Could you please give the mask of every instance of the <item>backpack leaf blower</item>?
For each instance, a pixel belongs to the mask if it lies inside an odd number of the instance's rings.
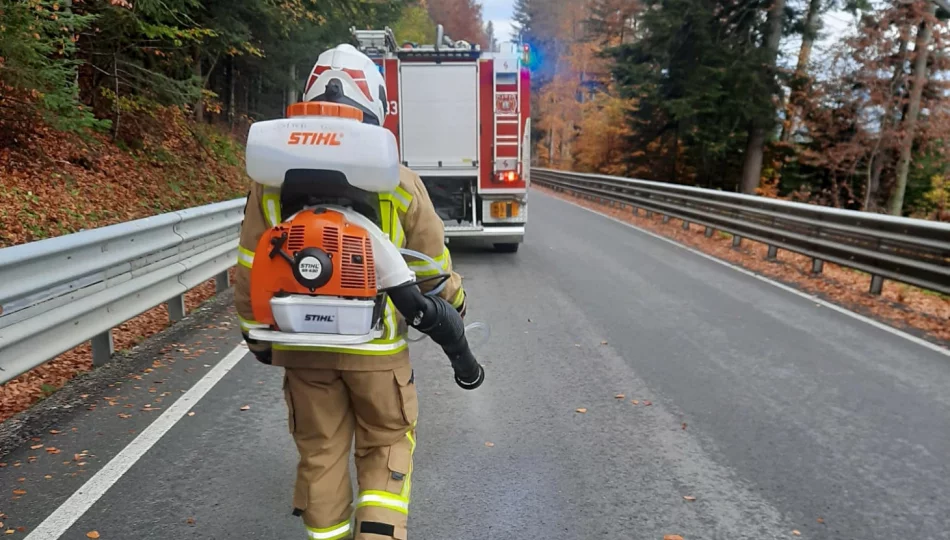
[[[386,128],[362,123],[362,111],[348,105],[309,102],[291,105],[286,119],[257,122],[251,125],[247,145],[247,172],[252,179],[266,186],[280,188],[281,211],[289,215],[262,235],[256,249],[250,276],[251,304],[255,320],[270,327],[250,329],[250,339],[298,347],[317,346],[324,348],[385,353],[400,344],[394,317],[387,317],[389,303],[402,314],[408,325],[429,336],[448,355],[457,383],[462,389],[476,389],[484,380],[484,370],[471,352],[461,316],[443,297],[423,293],[418,285],[431,279],[448,279],[446,274],[418,281],[403,256],[403,252],[418,257],[419,253],[399,249],[379,225],[378,194],[393,191],[399,184],[399,169],[395,138]]]

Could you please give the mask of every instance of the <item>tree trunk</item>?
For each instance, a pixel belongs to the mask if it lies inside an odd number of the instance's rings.
[[[928,9],[924,19],[919,28],[915,42],[915,51],[916,55],[912,80],[910,100],[907,114],[904,120],[902,131],[902,141],[895,185],[888,202],[888,212],[892,215],[901,215],[903,206],[912,151],[915,135],[923,88],[927,80],[927,61],[932,33],[930,17],[935,13],[936,5],[928,2]]]
[[[194,75],[199,78],[200,82],[199,96],[195,108],[195,118],[198,123],[202,123],[204,120],[204,112],[203,93],[205,85],[202,71],[201,56],[201,48],[199,46],[195,48],[193,55],[194,67]]]
[[[877,206],[876,202],[880,184],[880,177],[886,162],[892,158],[892,151],[887,147],[879,148],[884,144],[884,140],[894,122],[894,115],[888,109],[882,116],[880,134],[876,150],[873,154],[868,182],[865,192],[863,211],[873,211]],[[895,69],[889,86],[891,95],[899,102],[897,91],[901,81],[904,77],[904,66],[907,60],[908,48],[908,39],[901,39],[898,52],[899,62]]]
[[[794,76],[790,98],[785,107],[785,118],[780,139],[784,142],[788,141],[795,129],[795,120],[802,90],[803,79],[806,73],[817,31],[817,26],[820,19],[819,14],[822,0],[810,0],[806,16],[802,42],[799,53],[797,66]]]
[[[741,179],[741,188],[743,193],[754,194],[760,182],[766,132],[766,127],[759,122],[753,122],[749,130],[749,135]],[[772,71],[775,65],[775,60],[781,35],[785,4],[785,0],[774,0],[767,17],[767,34],[765,46],[767,53],[767,63],[765,76],[772,77]]]
[[[766,133],[764,128],[754,127],[750,129],[745,156],[740,187],[742,193],[749,194],[755,194],[760,182],[762,164],[763,160],[765,137]]]
[[[291,83],[287,91],[287,107],[297,102],[298,98],[296,88],[297,77],[295,64],[291,64],[289,70],[289,74]]]
[[[113,56],[114,84],[114,90],[115,94],[114,98],[115,102],[115,108],[114,112],[115,116],[114,122],[112,128],[112,143],[116,142],[119,134],[120,122],[120,111],[119,80],[117,55],[114,51]]]

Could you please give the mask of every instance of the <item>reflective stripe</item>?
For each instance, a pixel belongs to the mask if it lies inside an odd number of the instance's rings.
[[[240,326],[243,331],[248,331],[255,328],[268,329],[269,325],[257,322],[257,321],[245,319],[239,315],[238,316]]]
[[[391,194],[379,194],[380,208],[380,219],[382,227],[382,231],[387,235],[396,247],[403,247],[403,243],[405,239],[405,235],[397,213],[394,209],[398,209],[400,202]]]
[[[269,187],[265,187],[263,196],[262,197],[262,209],[269,224],[272,228],[281,222],[280,193],[278,188]]]
[[[387,296],[387,304],[385,308],[384,315],[385,339],[394,340],[397,338],[397,326],[395,314],[396,309],[390,297]]]
[[[239,246],[238,253],[238,262],[239,264],[248,268],[252,268],[255,255],[255,253],[243,247]]]
[[[464,300],[464,291],[462,287],[460,287],[451,302],[452,307],[458,309],[462,304]]]
[[[447,245],[439,256],[433,257],[433,261],[441,265],[441,268],[434,268],[430,262],[425,260],[412,261],[407,264],[418,277],[429,277],[449,272],[450,256]]]
[[[310,539],[319,540],[337,540],[348,536],[351,529],[351,525],[348,519],[347,521],[329,528],[320,529],[307,526],[308,535]]]
[[[400,186],[397,186],[392,194],[393,197],[396,202],[397,208],[405,213],[410,205],[413,199],[411,194]]]
[[[413,421],[413,425],[409,432],[405,434],[410,443],[410,454],[409,473],[406,475],[401,495],[407,502],[410,500],[411,488],[411,478],[413,470],[413,457],[416,446],[416,442],[412,432],[415,428],[416,423]]]
[[[355,345],[318,346],[314,345],[293,345],[274,343],[272,346],[273,350],[296,351],[331,352],[344,353],[355,353],[373,356],[384,356],[398,353],[408,348],[408,343],[402,337],[391,343],[386,343],[384,339],[375,340],[367,344]]]
[[[398,248],[404,247],[405,241],[405,233],[401,223],[397,218],[395,221],[394,234],[391,235],[392,241]]]
[[[361,493],[357,500],[356,508],[371,506],[385,508],[399,512],[403,514],[408,514],[409,501],[404,497],[383,491],[366,491]]]

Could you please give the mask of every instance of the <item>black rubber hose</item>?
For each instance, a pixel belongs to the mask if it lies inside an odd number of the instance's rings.
[[[466,338],[463,320],[460,315],[447,301],[440,297],[423,295],[417,286],[392,288],[389,293],[394,305],[406,319],[409,325],[426,334],[441,347],[449,359],[455,373],[456,383],[463,389],[471,390],[480,386],[484,380],[484,370],[472,353]]]

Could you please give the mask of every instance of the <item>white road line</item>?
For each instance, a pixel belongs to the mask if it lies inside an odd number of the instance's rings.
[[[624,221],[554,195],[543,193],[551,198],[576,207],[598,216],[615,222],[657,239],[686,250],[692,253],[777,287],[785,291],[807,299],[828,308],[931,350],[945,356],[950,357],[950,350],[881,322],[874,320],[810,294],[793,288],[734,264],[715,257],[666,237]]]
[[[188,391],[172,404],[168,409],[61,505],[27,536],[25,540],[55,540],[61,536],[99,499],[210,390],[248,353],[247,345],[243,343],[233,350],[215,366]]]

